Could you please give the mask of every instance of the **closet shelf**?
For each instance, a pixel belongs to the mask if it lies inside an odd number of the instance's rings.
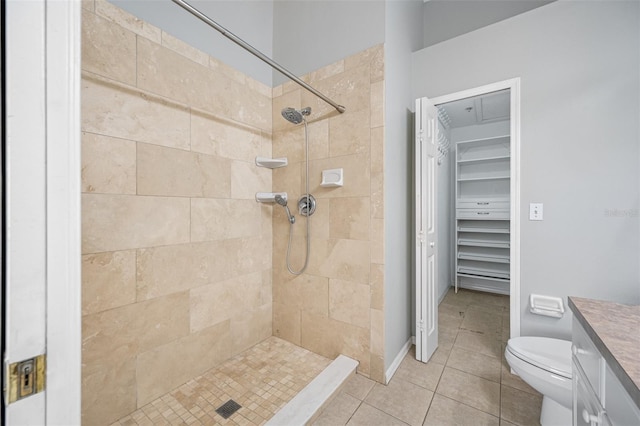
[[[472,144],[480,144],[478,145],[487,144],[498,144],[503,143],[510,144],[510,135],[506,135],[494,136],[495,137],[479,138],[466,140],[455,142],[459,145]]]
[[[499,156],[494,156],[482,158],[472,159],[459,159],[458,162],[459,164],[464,163],[464,164],[475,163],[479,163],[495,161],[500,160],[510,160],[510,155],[501,155]]]
[[[457,181],[459,182],[474,181],[482,181],[495,180],[499,180],[510,179],[510,176],[493,176],[489,177],[482,177],[462,178],[458,177]]]
[[[482,222],[478,226],[458,225],[458,232],[471,232],[484,233],[505,234],[509,234],[510,232],[509,228],[493,227],[490,225],[494,225],[490,222],[479,221],[477,222]]]
[[[510,280],[505,278],[487,277],[487,276],[459,273],[457,274],[459,277],[472,278],[477,279],[494,281],[507,284],[510,283]]]

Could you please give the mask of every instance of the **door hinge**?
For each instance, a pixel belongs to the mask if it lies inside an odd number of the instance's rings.
[[[416,325],[418,330],[421,332],[424,332],[425,330],[425,325],[423,320],[419,320]]]
[[[7,365],[6,374],[5,395],[6,405],[32,395],[42,392],[45,388],[46,366],[46,355],[42,354],[35,357]]]

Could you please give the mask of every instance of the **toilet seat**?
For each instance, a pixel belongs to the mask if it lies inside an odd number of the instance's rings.
[[[571,352],[571,342],[565,340],[550,338],[528,336],[513,338],[508,341],[507,349],[515,356],[526,362],[539,368],[568,379],[572,379]]]

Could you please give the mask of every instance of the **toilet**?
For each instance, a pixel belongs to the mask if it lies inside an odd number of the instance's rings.
[[[505,352],[506,359],[513,371],[532,387],[542,394],[543,398],[540,422],[542,426],[568,425],[572,424],[572,377],[571,354],[571,341],[550,338],[526,336],[509,339]]]

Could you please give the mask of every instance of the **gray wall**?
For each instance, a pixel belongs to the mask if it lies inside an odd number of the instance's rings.
[[[385,370],[388,368],[410,337],[413,322],[412,309],[413,269],[411,259],[412,236],[413,188],[413,118],[414,101],[409,78],[411,72],[411,53],[421,47],[422,39],[422,0],[396,2],[392,1],[386,2],[385,81],[385,183],[384,193],[385,201]]]
[[[296,75],[303,75],[385,41],[385,1],[291,1],[274,1],[273,26],[274,59]],[[284,83],[289,79],[274,70],[273,79],[274,86]]]
[[[169,0],[108,0],[112,3],[143,20],[156,26],[196,48],[211,55],[234,68],[271,87],[272,83],[272,72],[270,67],[229,40]],[[273,1],[222,1],[188,0],[190,4],[227,29],[268,56],[273,56]]]
[[[570,295],[634,303],[640,303],[639,190],[640,86],[640,4],[636,2],[561,2],[553,3],[476,31],[416,52],[413,56],[413,84],[415,96],[434,97],[514,77],[521,76],[521,307],[521,334],[569,337],[571,314],[559,320],[531,315],[528,311],[528,295],[534,293],[566,297]],[[528,221],[529,202],[544,202],[544,222]]]
[[[445,1],[432,0],[425,2],[423,11],[424,39],[423,47],[427,47],[500,21],[551,2],[548,0],[521,0],[517,1],[491,0],[467,0]]]
[[[439,131],[444,132],[450,143],[450,147],[448,155],[442,158],[437,170],[437,218],[436,216],[438,257],[437,263],[438,285],[437,293],[438,297],[438,302],[442,300],[450,287],[454,281],[453,273],[454,265],[453,261],[454,251],[453,241],[454,235],[454,221],[455,212],[454,208],[455,188],[453,184],[455,162],[455,147],[452,138],[452,129],[446,129],[439,123]],[[415,322],[412,325],[412,331],[415,336]]]

